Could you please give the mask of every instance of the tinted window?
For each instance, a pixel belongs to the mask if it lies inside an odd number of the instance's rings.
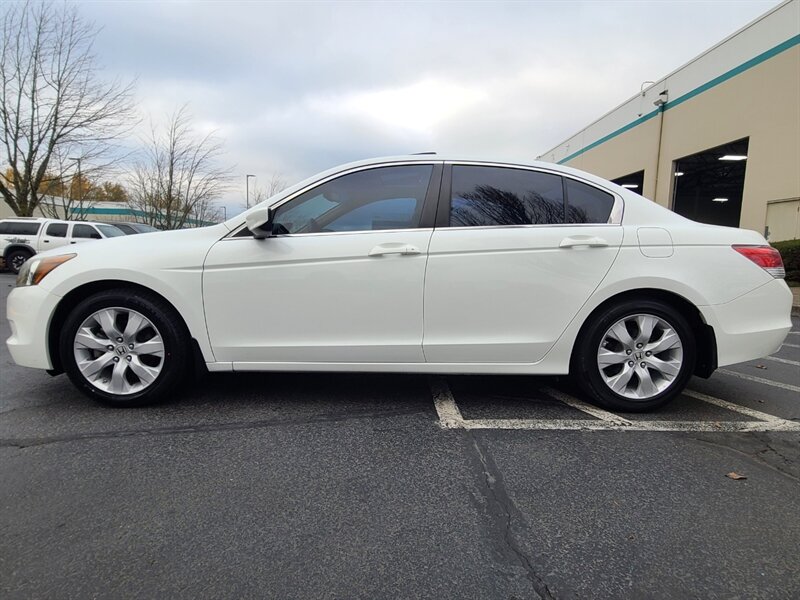
[[[109,238],[112,237],[124,236],[125,234],[122,230],[115,226],[111,225],[97,225],[97,228],[102,232],[104,236]]]
[[[53,237],[66,237],[67,229],[67,223],[51,223],[46,230],[46,235]]]
[[[92,226],[83,224],[77,224],[73,226],[72,238],[91,239],[101,239],[100,234]]]
[[[299,196],[277,209],[273,224],[274,234],[373,230],[414,228],[419,226],[420,217],[432,170],[432,165],[413,165],[411,166],[383,167],[358,172],[343,176],[319,186]]]
[[[139,232],[133,227],[133,226],[125,224],[116,224],[113,226],[117,228],[127,235],[135,234]]]
[[[614,196],[589,185],[565,177],[568,205],[566,223],[594,223],[603,224],[608,222],[614,202]]]
[[[137,224],[135,225],[128,225],[136,232],[141,233],[156,232],[160,230],[155,227],[149,225],[143,224]]]
[[[40,223],[36,222],[27,222],[7,221],[7,222],[0,224],[0,233],[22,235],[36,235],[39,231],[40,227]]]
[[[359,207],[330,222],[326,227],[333,231],[344,231],[411,228],[418,202],[415,198],[393,198],[369,203]]]
[[[562,178],[556,175],[510,168],[459,166],[453,166],[452,191],[450,210],[450,226],[490,226],[564,223],[564,209]]]

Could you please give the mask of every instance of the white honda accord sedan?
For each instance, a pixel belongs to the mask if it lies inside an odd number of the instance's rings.
[[[207,228],[123,237],[39,254],[24,265],[6,306],[12,334],[6,343],[17,364],[67,374],[77,387],[94,399],[116,406],[134,406],[169,397],[178,390],[190,370],[229,371],[365,371],[480,374],[572,374],[591,398],[612,410],[641,411],[657,408],[679,394],[693,374],[707,377],[718,367],[762,357],[777,350],[790,329],[791,294],[783,279],[781,256],[756,232],[694,223],[636,194],[590,174],[551,164],[510,164],[416,155],[358,162],[334,168],[291,187],[240,216]]]

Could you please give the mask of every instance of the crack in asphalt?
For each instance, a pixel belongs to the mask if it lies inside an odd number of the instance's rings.
[[[755,461],[759,464],[772,470],[779,474],[796,482],[800,483],[800,478],[794,474],[766,460],[763,455],[770,450],[788,464],[795,462],[774,448],[770,442],[759,435],[755,433],[751,435],[767,447],[751,452],[735,447],[721,441],[713,441],[697,437],[693,437],[694,440],[708,445],[727,450],[751,459]]]
[[[765,445],[767,447],[758,454],[762,454],[768,451],[772,451],[776,455],[782,459],[785,463],[789,464],[793,464],[793,460],[788,457],[774,447],[770,441],[757,436],[757,439],[760,439]]]
[[[475,452],[472,457],[477,471],[479,471],[481,484],[479,488],[483,497],[486,512],[491,521],[492,532],[500,534],[502,546],[497,548],[503,559],[524,569],[527,578],[540,598],[547,600],[554,600],[555,596],[542,577],[538,575],[530,559],[514,536],[512,529],[514,519],[526,527],[525,519],[509,496],[504,484],[502,474],[487,451],[482,445],[474,432],[467,432]]]
[[[422,408],[406,408],[377,411],[370,411],[358,413],[325,413],[299,418],[288,417],[242,422],[215,423],[181,426],[175,426],[67,434],[49,436],[37,438],[8,438],[0,439],[0,447],[14,447],[20,449],[57,443],[132,437],[201,433],[258,429],[279,426],[290,426],[338,422],[373,418],[380,419],[426,413],[429,410]]]

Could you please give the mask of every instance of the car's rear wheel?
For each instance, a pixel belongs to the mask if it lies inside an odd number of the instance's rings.
[[[60,354],[65,371],[76,386],[89,397],[110,405],[124,407],[140,406],[168,398],[185,379],[190,354],[188,335],[180,318],[172,307],[159,297],[144,292],[129,290],[111,290],[96,294],[79,303],[67,317],[60,339]]]
[[[650,410],[663,406],[682,392],[693,372],[696,352],[694,335],[685,317],[668,304],[653,300],[629,300],[607,308],[591,322],[579,340],[572,371],[582,388],[601,405],[616,410],[638,412]]]
[[[33,256],[32,252],[22,249],[18,249],[9,253],[5,260],[8,268],[12,273],[17,274],[25,262]]]

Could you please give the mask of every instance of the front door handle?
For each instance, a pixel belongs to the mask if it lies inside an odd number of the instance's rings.
[[[567,237],[562,240],[559,245],[560,248],[589,247],[606,247],[609,245],[607,241],[597,236],[577,235],[578,236]]]
[[[374,247],[369,251],[368,256],[373,257],[382,256],[391,254],[408,255],[420,254],[420,250],[415,246],[403,243],[388,243],[386,244],[381,244]]]

